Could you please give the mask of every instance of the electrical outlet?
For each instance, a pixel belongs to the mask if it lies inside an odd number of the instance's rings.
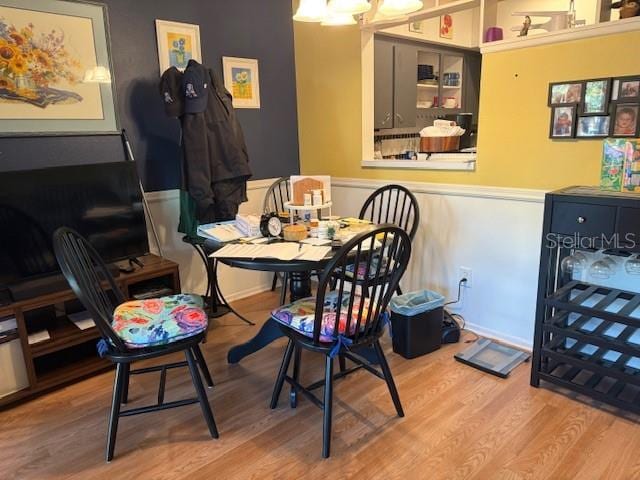
[[[459,278],[460,280],[464,278],[468,279],[467,280],[463,285],[463,287],[470,288],[472,287],[472,269],[470,268],[461,266],[459,270]]]

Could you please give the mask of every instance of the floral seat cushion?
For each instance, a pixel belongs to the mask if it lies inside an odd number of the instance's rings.
[[[356,265],[354,264],[347,265],[345,269],[345,276],[352,279],[354,276],[354,270],[357,271],[357,280],[362,282],[367,276],[369,280],[374,279],[378,273],[378,275],[382,276],[386,270],[388,260],[386,257],[382,257],[382,263],[380,255],[376,254],[371,258],[368,270],[367,267],[368,261],[363,261],[359,262],[356,270]],[[390,267],[390,269],[393,265],[393,259]]]
[[[116,333],[125,343],[129,348],[141,348],[168,344],[194,336],[206,330],[208,325],[208,317],[203,308],[203,301],[201,297],[196,295],[181,294],[154,299],[129,301],[118,306],[114,313],[112,327]]]
[[[349,336],[354,334],[357,326],[357,317],[362,302],[364,302],[363,309],[362,324],[367,317],[369,305],[369,299],[355,296],[353,308],[353,315],[348,333],[346,333],[349,304],[350,299],[348,294],[343,294],[342,303],[338,328],[338,332],[334,331],[337,309],[338,291],[333,291],[326,294],[324,303],[320,338],[321,342],[332,342],[340,334]],[[291,328],[308,337],[313,337],[316,297],[308,297],[278,308],[271,313],[272,318],[278,322]]]

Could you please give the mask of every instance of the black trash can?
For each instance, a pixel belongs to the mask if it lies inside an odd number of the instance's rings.
[[[440,348],[442,336],[442,327],[444,315],[444,298],[439,293],[424,290],[420,292],[411,292],[394,298],[391,302],[391,326],[393,351],[408,359],[415,358],[424,355]]]

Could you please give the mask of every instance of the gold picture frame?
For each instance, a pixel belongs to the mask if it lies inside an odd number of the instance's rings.
[[[111,62],[107,9],[105,5],[88,2],[61,0],[0,0],[0,136],[102,134],[113,134],[119,131],[115,105],[116,101]]]

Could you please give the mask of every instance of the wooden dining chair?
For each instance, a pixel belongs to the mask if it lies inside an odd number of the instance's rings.
[[[368,220],[375,224],[393,224],[404,230],[408,235],[411,241],[413,241],[420,222],[419,204],[415,196],[405,186],[391,184],[379,188],[370,195],[363,205],[359,214],[359,218]],[[347,273],[353,280],[354,276],[357,284],[361,285],[362,275],[364,264],[348,266]],[[402,288],[398,285],[395,292],[402,295]],[[368,279],[370,284],[372,279]]]
[[[107,463],[113,459],[119,418],[199,403],[212,437],[218,438],[218,432],[198,367],[211,388],[213,382],[199,346],[205,335],[208,325],[208,317],[204,311],[202,298],[194,295],[180,294],[160,298],[137,301],[126,301],[109,270],[98,253],[87,240],[73,230],[63,227],[54,232],[53,243],[54,251],[61,269],[71,288],[93,319],[102,338],[98,345],[99,354],[116,364],[116,370],[111,410],[109,418],[106,457]],[[121,410],[121,405],[128,403],[129,375],[160,372],[160,381],[157,404]],[[188,366],[197,397],[169,402],[164,402],[166,370]],[[186,361],[168,363],[161,365],[131,370],[130,365],[135,361],[159,358],[177,352],[185,353]]]
[[[383,333],[388,314],[389,301],[407,267],[411,252],[411,242],[408,234],[398,226],[384,225],[358,235],[348,241],[327,265],[321,274],[316,297],[306,298],[272,311],[272,318],[279,323],[283,332],[289,339],[275,384],[270,407],[276,408],[285,381],[291,385],[290,402],[293,409],[297,404],[297,392],[301,393],[324,412],[322,457],[329,457],[330,452],[333,394],[333,382],[361,368],[385,380],[398,415],[403,418],[404,414],[394,381],[379,340]],[[323,380],[304,386],[299,383],[302,349],[325,355],[325,374]],[[346,274],[346,265],[361,262],[375,273],[373,278],[385,280],[368,283],[369,275],[363,277],[363,286],[371,289],[370,295],[365,297],[358,294]],[[334,374],[333,359],[341,354],[355,363],[354,367]],[[373,347],[380,369],[354,352],[361,347]],[[312,391],[320,387],[324,387],[322,400],[315,396]],[[294,362],[292,375],[287,374],[293,356]],[[332,290],[332,280],[337,277],[338,281]],[[382,260],[374,263],[374,253]]]
[[[263,213],[281,212],[285,211],[284,203],[291,201],[290,179],[289,175],[278,179],[270,186],[265,195],[263,202]],[[278,279],[281,278],[282,286],[280,304],[284,304],[287,290],[288,273],[274,273],[272,282],[271,291],[275,291]]]

